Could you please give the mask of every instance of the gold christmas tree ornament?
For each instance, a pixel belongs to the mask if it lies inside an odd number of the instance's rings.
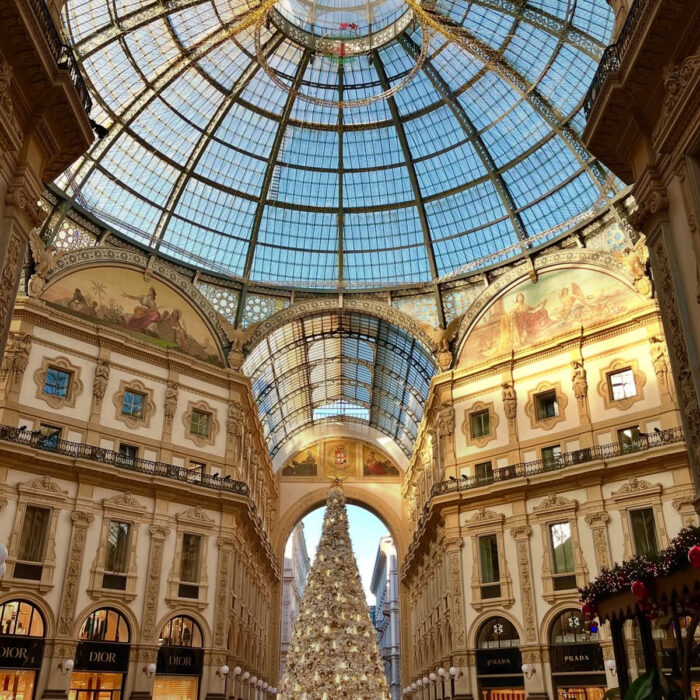
[[[323,530],[314,563],[309,573],[299,615],[295,624],[280,693],[283,700],[389,700],[389,689],[378,643],[367,605],[349,535],[345,498],[341,479],[334,479],[328,493]]]

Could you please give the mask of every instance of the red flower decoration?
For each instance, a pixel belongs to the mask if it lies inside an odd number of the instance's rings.
[[[693,568],[700,568],[700,545],[695,544],[688,551],[688,559],[690,563]]]
[[[634,580],[631,584],[631,590],[635,597],[639,600],[647,597],[648,592],[646,586],[643,581],[638,580]]]
[[[582,612],[585,617],[592,617],[594,613],[593,608],[593,606],[588,602],[584,602],[581,607]]]

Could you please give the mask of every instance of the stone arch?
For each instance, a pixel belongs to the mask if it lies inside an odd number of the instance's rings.
[[[422,324],[407,314],[388,304],[365,298],[355,298],[351,296],[344,296],[341,305],[336,297],[323,298],[294,304],[274,314],[261,323],[255,330],[246,344],[246,349],[250,351],[269,334],[273,331],[297,319],[326,312],[341,311],[353,312],[375,317],[397,326],[420,341],[427,349],[434,351],[436,346],[432,338],[426,331]]]
[[[560,269],[586,269],[608,275],[627,286],[632,293],[636,294],[633,277],[622,261],[613,254],[597,250],[587,249],[575,249],[573,250],[557,250],[536,258],[533,262],[535,271],[538,275]],[[457,365],[472,331],[489,307],[518,284],[528,279],[533,271],[529,265],[524,264],[513,267],[495,280],[474,300],[465,313],[461,321],[454,341],[453,366]]]
[[[346,484],[343,488],[348,503],[366,508],[384,522],[391,532],[397,551],[399,569],[408,548],[408,544],[404,524],[400,518],[392,510],[388,503],[371,491],[359,488]],[[289,507],[277,525],[276,532],[273,537],[273,550],[277,557],[278,561],[282,561],[285,544],[294,526],[307,514],[316,508],[326,503],[328,491],[328,485],[323,485],[306,494]]]
[[[489,618],[500,617],[507,619],[515,628],[519,636],[522,645],[525,638],[525,632],[517,618],[502,609],[491,609],[483,612],[473,620],[467,637],[469,648],[473,649],[477,648],[478,635],[483,625]]]
[[[90,604],[84,608],[74,619],[73,624],[73,639],[77,640],[83,623],[89,615],[98,610],[103,609],[112,609],[123,615],[127,621],[129,628],[129,643],[133,645],[139,642],[140,636],[140,630],[137,617],[134,613],[128,606],[116,601],[108,600],[101,600]]]
[[[203,642],[203,649],[211,648],[212,644],[212,636],[210,628],[205,618],[197,611],[185,607],[180,608],[176,607],[166,613],[159,621],[156,626],[158,635],[169,620],[179,616],[184,616],[192,618],[199,626],[202,634]]]
[[[54,638],[56,634],[56,623],[53,611],[47,604],[43,598],[30,591],[21,590],[19,591],[12,591],[0,597],[0,605],[12,601],[25,601],[31,604],[39,610],[43,618],[44,624],[44,639]]]
[[[551,606],[545,613],[540,621],[539,638],[542,644],[550,645],[550,636],[553,624],[560,615],[567,610],[580,610],[580,605],[575,601],[569,600],[567,601],[562,601]]]

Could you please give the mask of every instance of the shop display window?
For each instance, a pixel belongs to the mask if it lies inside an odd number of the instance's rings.
[[[32,670],[0,669],[0,700],[32,700],[33,696],[36,672]]]
[[[69,700],[121,700],[123,679],[123,674],[119,673],[110,673],[81,671],[74,671],[71,680],[71,688],[69,692]]]

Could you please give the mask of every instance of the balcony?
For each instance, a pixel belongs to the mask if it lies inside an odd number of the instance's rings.
[[[666,445],[684,442],[684,433],[681,427],[642,433],[637,441],[623,444],[619,442],[585,448],[569,452],[562,452],[558,457],[505,466],[495,470],[493,476],[481,477],[463,475],[460,479],[453,477],[446,481],[436,483],[432,488],[431,497],[478,488],[487,485],[559,470],[587,463],[645,451]]]
[[[230,478],[198,473],[194,478],[191,469],[170,464],[141,459],[118,452],[86,444],[57,439],[52,435],[46,436],[41,430],[33,431],[0,424],[0,441],[9,442],[47,452],[104,464],[128,471],[164,478],[247,497],[249,496],[248,484]]]

